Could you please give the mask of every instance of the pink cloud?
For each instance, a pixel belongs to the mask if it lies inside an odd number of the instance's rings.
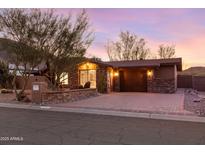
[[[204,47],[205,41],[205,36],[201,35],[196,37],[195,37],[185,40],[183,40],[177,43],[177,54],[182,57],[183,57],[184,61],[184,62],[189,63],[196,66],[197,65],[201,65],[205,66],[204,60],[205,54],[205,45]]]

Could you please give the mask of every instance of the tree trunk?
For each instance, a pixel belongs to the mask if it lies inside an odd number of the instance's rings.
[[[29,78],[30,76],[30,72],[29,74],[24,76],[24,82],[23,87],[19,93],[20,98],[23,99],[24,95],[24,92],[28,83]]]
[[[15,69],[13,75],[14,75],[12,83],[12,85],[14,89],[17,101],[20,101],[19,95],[17,90],[16,83],[16,70]]]
[[[23,101],[21,100],[25,97],[24,92],[26,88],[28,81],[28,80],[30,76],[30,72],[29,74],[24,76],[23,79],[24,77],[24,82],[23,87],[20,91],[20,92],[17,91],[16,82],[16,69],[15,71],[13,81],[12,80],[12,85],[14,89],[17,101]]]

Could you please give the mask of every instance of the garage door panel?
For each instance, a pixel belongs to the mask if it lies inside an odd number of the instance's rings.
[[[143,92],[147,91],[147,86],[146,71],[142,70],[131,70],[127,69],[127,70],[120,71],[120,87],[121,91],[128,92]]]

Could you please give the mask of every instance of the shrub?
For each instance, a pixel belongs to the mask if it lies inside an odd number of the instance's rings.
[[[8,88],[12,88],[12,83],[11,85],[13,78],[13,77],[9,72],[8,65],[4,62],[0,61],[0,88],[6,88],[4,89]]]
[[[84,88],[90,88],[91,82],[89,81],[85,83]]]
[[[83,86],[81,85],[79,85],[78,89],[83,89]]]
[[[107,92],[106,91],[106,86],[104,78],[101,74],[99,77],[98,88],[98,92],[103,93]]]

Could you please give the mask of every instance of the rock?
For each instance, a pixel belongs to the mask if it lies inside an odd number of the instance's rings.
[[[198,95],[201,99],[205,99],[205,95]]]
[[[197,103],[202,101],[201,100],[200,97],[199,99],[195,99],[192,101]]]
[[[2,94],[13,93],[13,90],[5,89],[1,89],[1,92]]]

